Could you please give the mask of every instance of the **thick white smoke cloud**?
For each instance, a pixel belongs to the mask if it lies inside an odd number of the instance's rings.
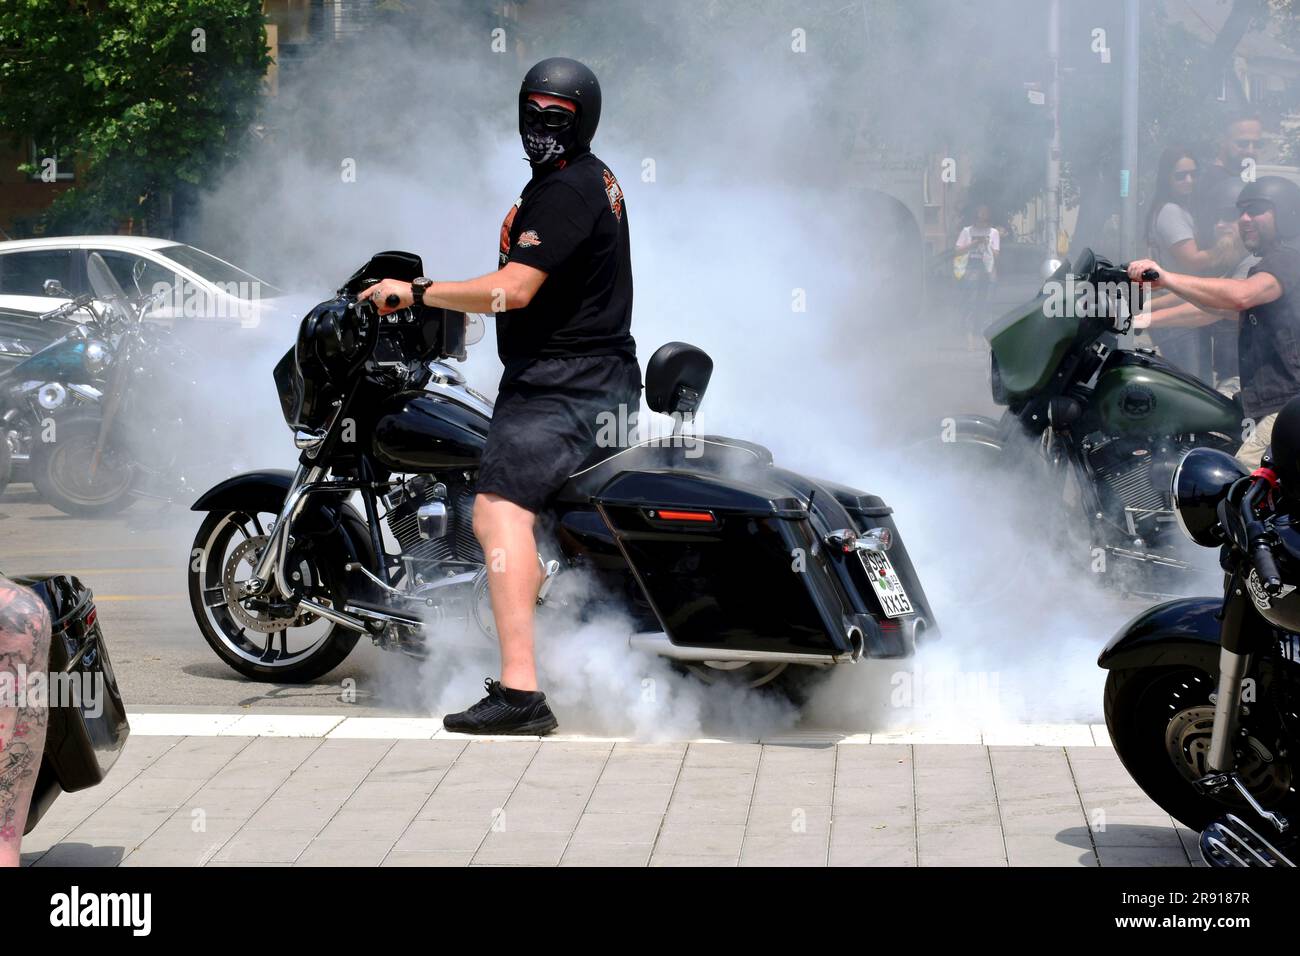
[[[594,148],[621,179],[632,232],[636,295],[634,326],[642,362],[665,340],[686,339],[711,353],[717,365],[701,423],[705,429],[765,442],[785,466],[882,494],[890,504],[940,620],[945,639],[914,662],[878,662],[840,669],[807,709],[806,722],[857,732],[911,722],[1098,719],[1102,677],[1094,656],[1132,609],[1097,591],[1073,556],[1064,560],[1027,528],[991,527],[980,511],[998,491],[921,469],[909,446],[937,434],[942,413],[989,410],[987,393],[971,394],[946,379],[936,349],[949,347],[951,333],[929,316],[899,310],[905,283],[863,252],[886,223],[871,219],[848,154],[853,137],[820,105],[851,94],[858,77],[811,54],[791,59],[790,28],[804,21],[780,15],[747,17],[739,8],[729,31],[701,31],[691,4],[601,4],[601,24],[614,18],[660,61],[642,70],[602,74],[606,106]],[[201,233],[250,268],[278,278],[307,301],[322,299],[375,250],[401,248],[421,253],[431,277],[461,278],[493,270],[499,223],[528,176],[515,128],[515,98],[522,67],[511,57],[491,53],[486,35],[445,17],[432,35],[415,31],[346,50],[331,47],[283,72],[280,98],[269,106],[268,139],[203,202]],[[794,712],[755,693],[724,694],[627,651],[625,623],[607,620],[562,626],[542,621],[538,652],[546,688],[562,713],[563,729],[652,737],[768,731],[791,725]],[[441,712],[476,700],[482,675],[496,672],[495,650],[436,644],[421,675],[394,678],[393,701]],[[954,675],[919,706],[898,707],[899,674],[914,667]],[[291,320],[278,333],[281,344],[250,358],[238,388],[270,392],[269,368],[294,334]],[[533,50],[535,57],[566,54],[602,63],[606,35],[593,20],[590,36],[574,29],[570,47]],[[498,372],[492,328],[465,369],[477,388],[492,393]],[[292,449],[279,419],[271,415],[249,444],[280,462]],[[826,30],[866,28],[847,14],[841,27],[823,4],[815,14]],[[936,63],[962,51],[934,49]]]

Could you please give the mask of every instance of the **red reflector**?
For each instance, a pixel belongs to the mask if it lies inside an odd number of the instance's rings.
[[[87,616],[85,626],[87,630],[93,628],[97,620],[97,608],[93,607]]]
[[[714,520],[714,516],[709,512],[666,510],[661,510],[657,512],[651,512],[651,516],[660,520],[675,521],[706,522],[711,524]]]

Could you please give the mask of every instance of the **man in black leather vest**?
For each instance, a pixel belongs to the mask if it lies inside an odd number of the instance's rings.
[[[1129,277],[1137,282],[1145,270],[1156,269],[1161,275],[1152,285],[1167,288],[1207,314],[1208,322],[1224,313],[1239,320],[1239,358],[1243,412],[1243,443],[1236,457],[1249,467],[1257,468],[1270,440],[1277,413],[1290,398],[1300,394],[1300,251],[1294,243],[1300,235],[1300,186],[1279,176],[1265,176],[1243,187],[1238,199],[1238,227],[1245,247],[1260,258],[1244,279],[1197,277],[1168,272],[1151,259],[1138,260],[1129,265]],[[1151,325],[1203,324],[1191,309],[1177,309],[1155,314]]]

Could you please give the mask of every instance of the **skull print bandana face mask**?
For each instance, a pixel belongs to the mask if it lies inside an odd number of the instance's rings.
[[[543,165],[561,158],[573,148],[575,136],[575,117],[572,111],[555,106],[540,108],[536,103],[528,102],[524,107],[522,118],[523,122],[522,141],[530,162],[534,165]]]
[[[524,148],[530,162],[534,165],[543,165],[560,158],[567,152],[572,141],[572,136],[564,134],[558,136],[553,133],[527,131],[522,138]]]

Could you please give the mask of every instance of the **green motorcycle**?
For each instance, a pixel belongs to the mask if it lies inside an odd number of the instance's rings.
[[[994,322],[984,333],[992,352],[991,383],[994,402],[1007,408],[1000,419],[970,414],[949,420],[945,439],[1019,482],[1031,475],[1048,497],[1038,499],[1035,513],[1067,547],[1075,548],[1107,582],[1127,592],[1148,595],[1183,593],[1192,584],[1187,575],[1216,574],[1183,543],[1172,502],[1171,483],[1178,464],[1189,448],[1208,447],[1235,454],[1246,423],[1240,404],[1161,358],[1151,349],[1122,347],[1118,337],[1132,329],[1132,315],[1141,310],[1142,285],[1129,281],[1126,271],[1084,249],[1073,269],[1067,261],[1048,279],[1038,297]],[[1050,517],[1039,514],[1044,499],[1052,504]]]

